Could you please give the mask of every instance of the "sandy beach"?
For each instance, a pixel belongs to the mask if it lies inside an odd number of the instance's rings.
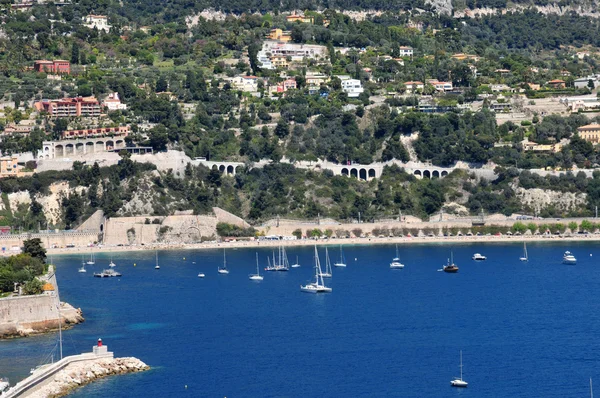
[[[352,245],[411,244],[494,243],[547,242],[582,241],[600,241],[600,234],[575,234],[573,235],[531,235],[511,236],[507,235],[475,236],[419,237],[392,237],[378,238],[374,237],[358,238],[305,239],[297,240],[269,240],[208,242],[191,244],[163,244],[120,246],[106,246],[102,245],[89,247],[53,248],[47,250],[47,255],[78,254],[102,253],[165,250],[211,250],[225,248],[249,248],[276,247],[282,245],[286,247],[291,247],[321,245]]]

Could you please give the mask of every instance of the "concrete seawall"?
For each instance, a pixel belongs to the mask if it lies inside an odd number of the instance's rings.
[[[13,337],[20,337],[32,334],[45,332],[58,329],[60,323],[64,327],[82,322],[83,318],[80,309],[76,309],[67,303],[61,303],[59,308],[58,298],[56,289],[39,295],[23,296],[13,296],[0,299],[0,338]],[[52,271],[42,278],[56,288],[57,285],[55,274]]]

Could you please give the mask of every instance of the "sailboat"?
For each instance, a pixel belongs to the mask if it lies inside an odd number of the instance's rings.
[[[265,278],[264,277],[260,275],[259,270],[258,257],[258,253],[256,253],[256,266],[257,272],[258,273],[249,275],[249,279],[252,280],[261,281]]]
[[[223,274],[229,274],[229,272],[226,265],[226,254],[224,249],[223,254],[223,267],[218,267],[218,273]]]
[[[465,388],[469,385],[468,384],[467,382],[463,380],[462,371],[463,366],[462,361],[462,349],[460,352],[460,378],[455,379],[450,382],[452,387],[460,387]]]
[[[398,249],[398,245],[396,245],[396,257],[394,258],[390,264],[390,268],[395,269],[399,269],[404,268],[404,264],[401,263],[399,257]]]
[[[110,267],[112,268],[116,266],[117,265],[113,262],[112,258],[112,254],[111,256],[109,266]]]
[[[451,250],[451,257],[448,261],[447,265],[444,265],[443,267],[443,271],[449,273],[457,273],[459,269],[457,265],[453,263],[453,254]]]
[[[528,260],[528,255],[526,246],[526,242],[524,242],[524,253],[522,257],[520,257],[520,261],[527,262]]]
[[[292,265],[291,264],[291,268],[297,268],[301,266],[298,261],[298,256],[296,256],[296,263]]]
[[[332,277],[332,269],[331,264],[328,253],[328,249],[326,248],[325,247],[326,255],[325,253],[326,259],[326,269],[324,273],[323,273],[320,271],[319,270],[320,274],[321,277],[330,278]]]
[[[158,270],[159,268],[160,270],[160,267],[158,263],[158,258],[157,251],[155,252],[156,260],[156,264],[154,268]]]
[[[279,246],[278,250],[278,254],[277,259],[273,251],[273,260],[265,269],[265,271],[289,271],[289,264],[284,246]]]
[[[87,265],[93,265],[95,264],[94,255],[92,251],[91,256],[89,261],[87,261]]]
[[[82,268],[81,266],[78,270],[79,273],[85,273],[88,271],[85,268],[85,263],[82,263]]]
[[[322,274],[321,269],[319,258],[316,246],[315,247],[315,281],[311,283],[307,283],[306,285],[301,285],[300,287],[301,291],[311,293],[328,293],[332,292],[332,288],[325,286],[324,281]]]
[[[346,265],[343,253],[342,245],[340,245],[340,258],[339,262],[335,263],[334,266],[339,267],[344,267],[348,266]]]

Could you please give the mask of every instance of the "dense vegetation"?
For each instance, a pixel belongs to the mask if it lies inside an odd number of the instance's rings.
[[[41,246],[41,241],[37,238],[24,241],[23,253],[21,254],[0,258],[0,293],[13,292],[15,283],[21,284],[23,288],[23,293],[27,295],[32,294],[38,294],[42,292],[42,283],[36,277],[42,274],[46,271],[45,258],[45,251]]]

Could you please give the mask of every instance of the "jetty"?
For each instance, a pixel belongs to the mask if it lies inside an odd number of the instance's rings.
[[[114,353],[109,351],[99,338],[97,345],[93,347],[91,352],[65,357],[57,362],[40,367],[34,370],[31,375],[3,393],[0,398],[39,398],[52,396],[57,397],[66,395],[74,389],[104,377],[112,375],[144,371],[150,368],[139,359],[131,357],[123,358],[114,358]]]

